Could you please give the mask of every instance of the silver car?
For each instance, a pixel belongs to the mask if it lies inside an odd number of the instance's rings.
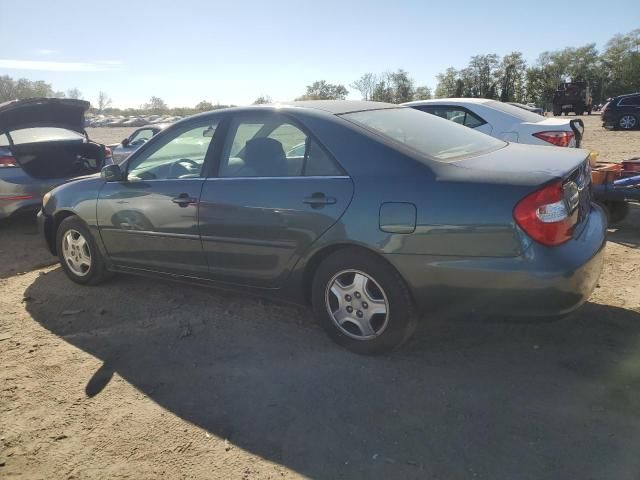
[[[171,123],[157,123],[159,124],[147,125],[142,128],[137,129],[119,144],[108,145],[112,151],[113,161],[118,164],[125,160],[128,156],[144,144],[151,138],[161,131],[168,127]]]
[[[37,211],[40,207],[43,195],[52,188],[70,179],[99,172],[103,166],[112,162],[109,150],[105,146],[89,140],[84,129],[84,115],[90,105],[88,101],[68,99],[38,98],[34,99],[16,100],[0,104],[0,220],[20,211],[27,210]]]

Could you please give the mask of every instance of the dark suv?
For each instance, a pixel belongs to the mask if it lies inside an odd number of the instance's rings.
[[[610,99],[603,108],[601,114],[601,118],[603,122],[603,127],[608,128],[628,130],[634,129],[640,127],[640,93],[632,93],[634,94],[621,95]]]

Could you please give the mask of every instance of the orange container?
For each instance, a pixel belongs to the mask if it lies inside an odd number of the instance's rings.
[[[623,169],[622,164],[618,163],[610,163],[600,162],[595,165],[592,170],[592,183],[595,185],[603,184],[612,182],[622,177]]]

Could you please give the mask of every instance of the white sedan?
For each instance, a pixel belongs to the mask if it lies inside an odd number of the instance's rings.
[[[584,130],[584,125],[581,119],[563,119],[556,117],[548,118],[515,106],[494,100],[473,98],[447,98],[409,102],[404,104],[411,107],[464,125],[499,139],[516,143],[565,147],[579,147],[581,142]]]

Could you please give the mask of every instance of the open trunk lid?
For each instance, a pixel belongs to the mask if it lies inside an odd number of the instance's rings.
[[[52,127],[64,128],[84,134],[84,116],[90,105],[88,101],[73,99],[41,98],[28,99],[11,101],[0,104],[0,134],[27,128]]]

